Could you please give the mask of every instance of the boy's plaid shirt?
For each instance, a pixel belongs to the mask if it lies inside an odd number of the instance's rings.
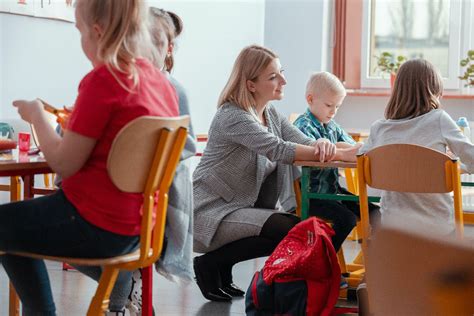
[[[316,140],[320,138],[327,138],[331,143],[344,142],[351,144],[356,144],[352,137],[345,132],[333,119],[325,126],[319,122],[317,118],[308,109],[294,121],[294,125],[310,138]],[[312,170],[310,176],[310,188],[312,193],[337,193],[339,187],[338,178],[338,172],[337,168],[322,168]]]

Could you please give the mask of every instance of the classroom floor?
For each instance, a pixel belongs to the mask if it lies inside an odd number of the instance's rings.
[[[180,286],[167,280],[155,273],[154,278],[153,301],[157,315],[176,316],[209,316],[214,315],[227,316],[245,315],[245,307],[244,298],[235,299],[230,303],[210,302],[203,298],[195,282],[186,286]],[[95,282],[76,271],[63,271],[61,263],[53,262],[47,262],[50,277],[58,315],[78,316],[85,315],[87,308],[96,286]],[[234,282],[245,290],[249,284],[253,273],[262,267],[266,257],[237,264],[234,270]],[[8,309],[8,279],[4,270],[0,266],[0,315],[7,315]],[[356,243],[347,241],[345,247],[348,258],[355,256],[358,247]]]
[[[245,304],[243,298],[235,299],[230,303],[210,302],[203,298],[195,282],[186,286],[180,286],[167,280],[155,273],[154,280],[153,302],[157,315],[176,316],[210,316],[214,315],[225,316],[245,315]],[[85,314],[96,285],[94,281],[76,271],[63,271],[61,264],[54,262],[48,262],[47,265],[57,309],[57,315],[80,316]],[[263,266],[265,258],[261,258],[241,263],[236,266],[234,272],[234,282],[246,290],[254,272]],[[3,269],[0,267],[0,315],[8,315],[8,279]],[[359,245],[353,241],[346,241],[344,245],[346,260],[352,260],[358,251]],[[465,236],[474,241],[474,226],[466,227]],[[344,300],[340,304],[348,304]],[[356,303],[349,302],[349,306]]]

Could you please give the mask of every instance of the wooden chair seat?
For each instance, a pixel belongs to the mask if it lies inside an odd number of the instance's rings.
[[[75,265],[95,266],[116,265],[120,265],[135,261],[139,259],[140,255],[140,250],[138,249],[131,253],[119,256],[99,259],[95,258],[92,259],[88,258],[80,258],[60,257],[50,256],[32,253],[22,252],[14,252],[10,254],[21,256],[47,260],[51,261],[64,262]],[[150,248],[149,255],[152,255],[152,250]]]

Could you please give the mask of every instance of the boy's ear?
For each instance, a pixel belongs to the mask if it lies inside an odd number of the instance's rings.
[[[313,95],[311,94],[307,94],[306,99],[308,104],[312,104],[313,100]]]
[[[247,80],[246,85],[247,85],[247,89],[251,92],[254,93],[256,91],[255,82],[254,82],[251,80]]]

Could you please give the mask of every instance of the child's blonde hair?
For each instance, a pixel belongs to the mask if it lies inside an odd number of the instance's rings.
[[[307,83],[306,88],[306,96],[313,94],[317,95],[322,94],[328,92],[339,95],[344,96],[346,95],[346,90],[339,78],[332,74],[328,72],[322,71],[324,72],[316,72],[311,75]]]
[[[166,43],[165,38],[169,44],[174,44],[176,37],[179,36],[183,29],[183,22],[179,16],[172,12],[150,6],[151,23],[150,30],[153,42],[157,48],[160,55],[159,60],[155,60],[155,64],[159,69],[165,68],[166,71],[171,72],[174,66],[174,57],[172,52],[168,53],[168,47],[164,47]]]
[[[255,81],[270,63],[278,57],[274,52],[267,48],[256,45],[251,45],[243,49],[238,56],[235,62],[229,79],[220,95],[218,102],[218,108],[227,102],[234,103],[250,113],[255,114],[254,108],[256,105],[255,99],[252,93],[247,89],[247,80]]]
[[[138,57],[146,58],[152,61],[156,56],[156,50],[152,44],[147,25],[147,7],[143,0],[76,0],[76,9],[88,28],[98,25],[102,29],[103,33],[98,42],[97,58],[106,65],[118,81],[125,89],[129,90],[128,85],[124,83],[116,76],[115,71],[129,75],[132,80],[133,84],[132,88],[138,84],[139,80],[138,69],[135,62]]]
[[[398,71],[392,93],[385,111],[385,115],[386,119],[405,119],[417,117],[441,106],[439,99],[442,95],[443,91],[443,84],[441,76],[433,64],[423,59],[415,59],[404,62]]]

